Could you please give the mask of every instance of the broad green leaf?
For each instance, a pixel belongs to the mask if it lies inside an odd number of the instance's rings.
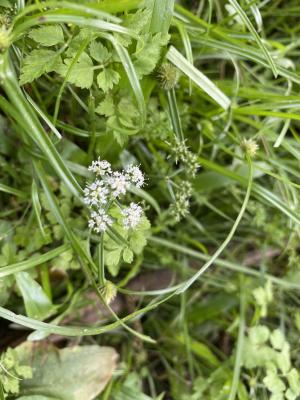
[[[97,41],[92,41],[89,47],[90,54],[92,58],[101,64],[105,63],[111,56],[111,55],[108,50],[101,42]]]
[[[31,365],[33,372],[33,378],[22,380],[20,384],[21,388],[21,393],[28,395],[39,395],[61,400],[93,400],[101,393],[110,379],[116,366],[117,355],[114,349],[109,347],[101,347],[96,345],[90,346],[80,346],[70,347],[63,349],[58,349],[50,345],[36,345],[30,342],[26,342],[17,348],[21,362]]]
[[[98,74],[97,78],[97,82],[100,89],[102,89],[105,93],[109,91],[109,90],[113,88],[113,86],[119,82],[120,76],[117,72],[110,68],[105,68],[103,71]]]
[[[21,69],[20,82],[21,85],[31,82],[36,79],[40,77],[42,74],[53,71],[55,70],[61,61],[61,57],[56,51],[45,49],[37,49],[32,51],[29,55],[25,57],[23,65]]]
[[[42,320],[49,316],[53,310],[53,306],[47,295],[45,293],[40,285],[26,272],[21,272],[16,275],[16,281],[23,298],[27,315],[32,318]]]
[[[46,26],[43,26],[39,28],[31,30],[29,34],[30,39],[31,38],[38,43],[44,46],[52,46],[64,42],[64,37],[62,28],[58,25],[50,25]]]
[[[67,79],[67,81],[83,89],[85,88],[87,89],[91,87],[93,82],[93,74],[94,76],[93,67],[93,63],[90,57],[86,53],[82,53],[77,63],[76,62],[69,72]],[[69,58],[64,60],[64,64],[58,65],[57,72],[64,76],[67,74],[68,68],[73,59]]]

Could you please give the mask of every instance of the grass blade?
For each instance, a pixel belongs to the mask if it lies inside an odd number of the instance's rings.
[[[257,44],[260,48],[262,51],[272,70],[275,77],[277,77],[278,73],[277,68],[271,56],[256,30],[245,12],[236,0],[229,0],[229,2],[235,10],[243,22],[247,27],[253,36]]]
[[[214,100],[218,104],[225,110],[229,107],[231,102],[227,96],[209,79],[200,71],[193,66],[190,62],[172,46],[171,46],[167,54],[168,60],[176,66],[180,70],[198,86]]]

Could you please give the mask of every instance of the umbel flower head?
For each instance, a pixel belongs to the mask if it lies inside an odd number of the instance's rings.
[[[145,179],[143,174],[139,167],[135,165],[129,165],[122,171],[113,171],[109,162],[98,158],[98,160],[94,161],[88,169],[96,175],[95,181],[85,186],[84,193],[84,202],[90,209],[89,227],[97,233],[105,232],[109,226],[113,224],[113,220],[109,213],[110,206],[117,200],[124,196],[131,187],[141,188],[144,184]],[[124,228],[128,230],[136,227],[140,221],[144,210],[137,204],[132,202],[130,206],[121,210],[121,214],[124,216],[123,223]]]

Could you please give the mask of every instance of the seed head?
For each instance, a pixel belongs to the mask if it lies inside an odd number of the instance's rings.
[[[244,150],[244,151],[250,158],[254,158],[256,156],[257,152],[259,149],[259,147],[256,141],[252,139],[244,139],[241,144],[241,146]]]
[[[177,68],[172,64],[168,63],[163,63],[159,69],[158,72],[158,76],[160,83],[161,87],[166,90],[169,90],[175,87],[177,83],[179,76]]]
[[[117,294],[117,290],[116,287],[111,281],[107,280],[101,288],[100,286],[100,292],[105,303],[109,305],[115,298]]]

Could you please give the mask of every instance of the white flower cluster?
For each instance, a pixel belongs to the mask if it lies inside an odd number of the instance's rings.
[[[91,210],[89,223],[89,227],[98,233],[106,230],[108,226],[113,225],[113,220],[108,213],[109,208],[113,201],[126,194],[131,185],[140,188],[144,185],[144,176],[138,166],[130,165],[122,171],[112,171],[111,165],[108,161],[99,159],[93,162],[89,168],[97,177],[93,183],[87,185],[84,191],[84,202]],[[122,210],[124,228],[128,229],[136,227],[139,222],[143,212],[142,208],[137,204],[132,202],[129,207]]]
[[[138,204],[131,202],[130,206],[126,208],[122,211],[122,215],[124,216],[123,223],[125,228],[127,229],[131,228],[135,228],[138,224],[142,215],[143,211],[141,207]]]

